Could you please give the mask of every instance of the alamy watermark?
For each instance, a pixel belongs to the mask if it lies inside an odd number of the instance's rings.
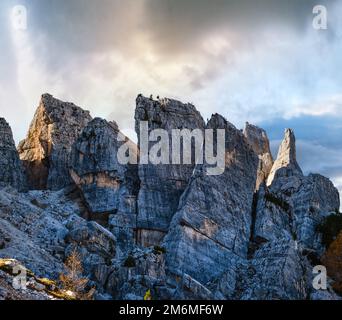
[[[15,275],[13,279],[12,285],[14,289],[19,290],[26,290],[27,288],[27,269],[20,265],[17,265],[13,267],[13,274]]]
[[[321,265],[318,265],[313,268],[313,274],[316,275],[313,279],[312,284],[313,288],[317,290],[327,290],[327,270],[325,266]]]
[[[138,164],[144,165],[148,164],[159,165],[201,164],[206,163],[205,171],[207,175],[219,175],[223,173],[225,169],[225,129],[195,129],[191,130],[187,129],[173,129],[169,131],[160,128],[149,131],[148,121],[141,121],[139,125],[140,129],[139,139],[140,143],[139,148],[139,160],[133,143],[126,140],[125,136],[121,134],[118,135],[118,141],[126,141],[118,150],[117,157],[119,163],[123,165],[130,164]]]
[[[312,23],[313,28],[316,30],[326,30],[327,28],[328,20],[328,16],[326,7],[322,5],[317,5],[313,7],[313,11],[314,17]]]
[[[26,30],[27,28],[27,10],[25,6],[23,5],[17,5],[13,7],[11,11],[11,20],[12,26],[14,30]]]

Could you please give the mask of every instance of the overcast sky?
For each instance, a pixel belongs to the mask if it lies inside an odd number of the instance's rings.
[[[275,153],[286,126],[292,126],[297,136],[299,161],[305,172],[319,172],[330,177],[342,189],[342,1],[304,0],[277,1],[273,0],[234,1],[228,0],[52,0],[0,0],[0,115],[10,122],[17,142],[24,137],[42,93],[48,92],[63,100],[71,101],[91,111],[92,116],[98,116],[117,121],[124,132],[133,137],[135,99],[138,93],[166,96],[194,103],[205,119],[216,111],[240,128],[248,121],[264,127],[268,130]],[[27,31],[14,30],[10,20],[12,7],[23,4],[27,10]],[[317,4],[325,5],[328,11],[328,30],[316,30],[312,27],[313,7]]]

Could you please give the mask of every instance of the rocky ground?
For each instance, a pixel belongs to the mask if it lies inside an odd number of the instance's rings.
[[[116,123],[97,118],[92,119],[89,113],[71,103],[62,102],[45,93],[42,97],[26,138],[16,150],[10,127],[4,119],[0,120],[0,299],[69,299],[59,287],[58,278],[65,270],[65,260],[77,251],[83,267],[83,276],[89,279],[88,286],[96,289],[94,299],[142,299],[149,289],[153,299],[339,299],[342,278],[340,268],[341,250],[340,203],[338,191],[328,179],[318,174],[304,176],[296,160],[296,149],[294,131],[287,129],[276,160],[273,162],[266,131],[248,123],[242,132],[217,113],[206,123],[193,105],[169,99],[153,100],[139,95],[136,101],[136,130],[139,135],[141,121],[147,121],[149,131],[156,129],[200,129],[225,130],[225,166],[223,175],[209,176],[204,173],[211,164],[163,165],[141,164],[121,165],[116,157],[122,143],[129,143],[135,156],[139,158],[139,147],[122,135]],[[13,267],[19,264],[30,270],[30,284],[26,290],[14,290],[13,285]],[[312,287],[313,267],[322,263],[328,267],[328,290],[317,290]]]

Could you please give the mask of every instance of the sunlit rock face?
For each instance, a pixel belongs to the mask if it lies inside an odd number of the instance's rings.
[[[27,138],[21,142],[18,147],[19,154],[26,171],[29,189],[43,189],[58,190],[72,183],[69,173],[69,160],[71,147],[79,135],[81,131],[91,119],[88,111],[85,111],[72,103],[64,102],[57,99],[48,94],[44,94],[41,98],[40,102],[34,117],[30,126]]]
[[[12,131],[9,125],[4,118],[0,118],[0,185],[7,186],[11,186],[21,191],[25,191],[27,186],[23,168],[18,155],[13,138]]]
[[[265,131],[262,129],[247,122],[244,129],[244,134],[246,138],[248,143],[256,154],[257,154],[259,158],[258,173],[257,172],[256,190],[260,189],[259,188],[260,184],[266,181],[271,171],[273,164],[273,158],[270,149],[269,140]]]
[[[247,257],[249,239],[252,214],[253,195],[257,176],[258,158],[248,144],[242,132],[236,128],[221,116],[217,114],[212,116],[207,126],[208,129],[225,129],[225,150],[226,166],[223,174],[215,176],[209,176],[205,174],[206,165],[198,167],[180,201],[179,209],[173,218],[169,231],[165,239],[164,244],[167,249],[167,267],[170,272],[178,276],[186,274],[203,285],[215,280],[226,270],[234,274],[238,267]],[[231,281],[231,286],[235,286],[235,281]]]
[[[73,146],[71,156],[71,164],[70,173],[73,180],[80,189],[84,197],[86,203],[93,218],[102,216],[107,219],[111,213],[117,215],[111,218],[111,222],[113,227],[126,227],[122,221],[128,222],[131,219],[131,229],[135,228],[136,213],[136,199],[139,187],[138,171],[137,164],[130,164],[120,163],[118,156],[119,148],[125,143],[130,143],[130,152],[134,153],[135,160],[137,157],[137,147],[124,136],[120,132],[116,123],[107,121],[99,118],[95,118],[86,126]]]
[[[296,155],[296,149],[294,132],[290,129],[285,129],[285,136],[279,149],[278,153],[277,158],[273,165],[270,173],[267,180],[267,186],[271,185],[276,176],[276,175],[281,176],[289,177],[290,176],[296,176],[294,175],[300,176],[303,174],[297,162]]]
[[[168,230],[170,222],[177,209],[180,197],[184,191],[188,183],[194,168],[195,160],[193,157],[192,164],[187,165],[173,164],[165,165],[143,164],[139,165],[139,176],[141,183],[138,198],[138,211],[137,226],[140,237],[141,243],[147,245],[160,242],[164,235]],[[136,101],[135,120],[135,126],[140,145],[140,125],[141,121],[148,121],[148,133],[155,129],[161,129],[168,130],[171,142],[171,129],[204,129],[205,124],[201,116],[192,104],[184,104],[175,100],[165,99],[156,101],[139,95]],[[149,147],[153,146],[157,142],[150,142]],[[172,152],[170,143],[170,164]]]

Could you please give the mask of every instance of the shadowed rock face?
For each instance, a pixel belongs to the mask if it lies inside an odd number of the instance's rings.
[[[15,146],[11,129],[9,125],[4,118],[0,118],[0,185],[8,185],[13,187],[21,191],[25,191],[27,186],[26,185],[26,181],[22,165],[19,159],[18,153]]]
[[[131,150],[137,158],[137,147],[120,133],[118,126],[115,122],[109,122],[99,118],[95,118],[85,127],[80,136],[73,146],[71,157],[71,175],[75,183],[81,190],[88,207],[91,213],[98,215],[121,214],[127,214],[136,215],[136,197],[138,192],[139,184],[137,169],[137,165],[129,165],[121,164],[118,160],[118,150],[123,143],[130,142],[131,146]],[[117,140],[120,134],[125,141]]]
[[[259,159],[258,171],[257,175],[256,188],[258,191],[260,184],[266,181],[271,170],[273,165],[273,158],[270,150],[269,141],[266,132],[262,129],[256,126],[252,125],[247,122],[245,126],[244,133],[248,143],[256,154],[258,155]]]
[[[181,199],[178,212],[174,216],[168,233],[164,242],[167,249],[167,267],[174,274],[180,276],[186,274],[204,285],[220,276],[225,270],[234,273],[239,263],[246,259],[250,234],[252,204],[256,178],[257,174],[258,158],[249,146],[243,134],[221,116],[216,114],[208,122],[207,129],[225,129],[226,143],[226,165],[224,174],[216,176],[208,176],[203,172],[206,165],[197,169]]]
[[[83,110],[72,103],[63,102],[54,98],[48,94],[42,95],[40,103],[30,126],[27,138],[20,143],[18,147],[19,154],[26,170],[28,184],[30,189],[45,189],[58,190],[72,183],[69,173],[69,158],[72,144],[74,143],[81,131],[91,119],[89,112]]]
[[[285,135],[284,139],[281,144],[278,153],[277,158],[273,165],[270,173],[267,180],[267,186],[271,185],[276,175],[290,176],[297,175],[303,175],[302,171],[297,162],[296,156],[296,152],[295,137],[293,132],[290,128],[285,130]]]
[[[139,165],[139,177],[141,181],[141,185],[138,198],[138,215],[137,226],[142,242],[152,236],[156,239],[148,242],[149,244],[158,243],[168,229],[171,220],[178,207],[179,199],[186,187],[193,171],[195,162],[193,158],[193,163],[188,165],[155,165],[149,164],[143,165]],[[159,101],[155,101],[139,95],[136,101],[135,121],[136,121],[135,127],[139,139],[140,131],[140,121],[147,121],[149,133],[155,129],[164,129],[171,133],[171,129],[204,129],[205,124],[201,116],[192,104],[184,104],[175,100],[166,99]],[[149,145],[154,145],[155,141]],[[153,234],[148,230],[153,230]],[[171,157],[172,152],[170,152],[170,161]]]

